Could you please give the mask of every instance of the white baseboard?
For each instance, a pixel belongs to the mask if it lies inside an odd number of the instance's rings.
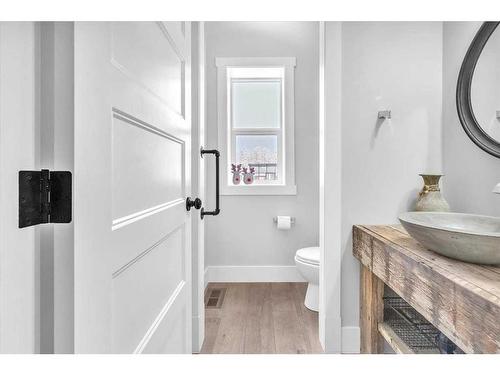
[[[360,354],[360,328],[355,326],[348,326],[346,327],[342,327],[342,353],[351,354]]]
[[[303,282],[305,281],[294,266],[208,266],[205,272],[205,283],[212,282]]]

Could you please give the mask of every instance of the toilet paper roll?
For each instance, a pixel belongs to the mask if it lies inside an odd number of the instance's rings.
[[[281,230],[289,230],[291,227],[291,217],[289,216],[277,216],[277,228]]]

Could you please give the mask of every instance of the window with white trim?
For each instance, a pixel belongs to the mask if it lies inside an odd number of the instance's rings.
[[[221,172],[222,182],[221,193],[228,195],[287,195],[296,194],[294,171],[294,102],[293,81],[295,58],[218,58],[216,62],[218,70],[218,102],[219,148],[221,152]]]

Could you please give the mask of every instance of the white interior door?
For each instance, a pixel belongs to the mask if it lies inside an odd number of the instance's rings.
[[[75,164],[74,187],[75,263],[75,353],[180,353],[191,352],[191,214],[185,210],[185,198],[190,195],[191,132],[190,113],[190,24],[185,22],[120,22],[114,23],[92,22],[76,22],[75,27]]]

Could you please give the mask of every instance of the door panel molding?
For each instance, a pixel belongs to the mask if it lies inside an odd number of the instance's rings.
[[[112,273],[112,278],[114,279],[118,277],[122,273],[149,254],[152,251],[161,245],[166,241],[174,234],[181,229],[182,229],[183,225],[181,225],[173,230],[161,239],[132,259],[124,265]]]
[[[164,321],[169,311],[173,310],[174,305],[181,299],[183,293],[185,292],[186,283],[184,280],[179,283],[167,302],[162,309],[151,325],[142,339],[139,344],[134,351],[134,354],[140,354],[144,352],[161,325]]]
[[[112,261],[111,268],[113,272],[121,267],[132,259],[138,256],[145,249],[149,248],[152,244],[157,242],[167,235],[186,223],[179,218],[187,218],[189,214],[185,210],[185,202],[179,203],[153,215],[145,215],[139,220],[127,224],[126,226],[112,232],[114,238],[114,242],[120,251],[116,253]]]
[[[176,289],[180,283],[186,284],[186,275],[185,268],[186,258],[182,250],[184,228],[179,228],[158,244],[138,258],[135,259],[113,277],[112,288],[113,319],[112,326],[113,352],[132,352],[158,315],[164,308],[165,303],[176,298]]]
[[[180,198],[178,199],[155,206],[115,220],[113,220],[112,225],[112,229],[113,231],[134,223],[150,216],[155,215],[178,205],[185,205],[185,198]]]
[[[184,53],[177,48],[174,40],[164,25],[160,22],[150,23],[157,26],[159,31],[158,36],[161,35],[166,44],[158,39],[155,48],[145,51],[143,49],[143,43],[137,43],[137,28],[128,25],[132,23],[113,23],[111,30],[111,64],[122,73],[137,83],[161,101],[174,112],[185,119],[184,102],[185,84],[184,79],[186,59]],[[151,69],[148,65],[156,60],[163,60],[161,65],[165,67],[169,65],[169,57],[175,56],[177,62],[177,66],[171,67],[164,72],[163,76],[168,78],[168,83],[149,79],[148,74]],[[180,93],[171,93],[170,88],[176,81],[180,86]],[[148,43],[152,45],[156,32],[152,29],[148,35],[149,39]],[[141,52],[133,55],[132,61],[128,61],[133,52]],[[161,44],[169,48],[160,48]],[[121,27],[121,31],[117,30],[117,27]],[[142,59],[142,61],[137,61],[137,58]],[[156,56],[151,55],[152,51]],[[141,37],[141,42],[145,39]],[[159,55],[163,52],[164,56]]]
[[[183,200],[186,195],[185,188],[185,173],[184,163],[185,145],[184,141],[152,125],[118,110],[114,109],[113,118],[119,121],[113,121],[112,130],[112,150],[111,154],[112,162],[112,228],[116,230],[116,225],[130,220],[137,221],[140,217],[149,216]],[[146,178],[155,176],[150,180],[146,180]]]

